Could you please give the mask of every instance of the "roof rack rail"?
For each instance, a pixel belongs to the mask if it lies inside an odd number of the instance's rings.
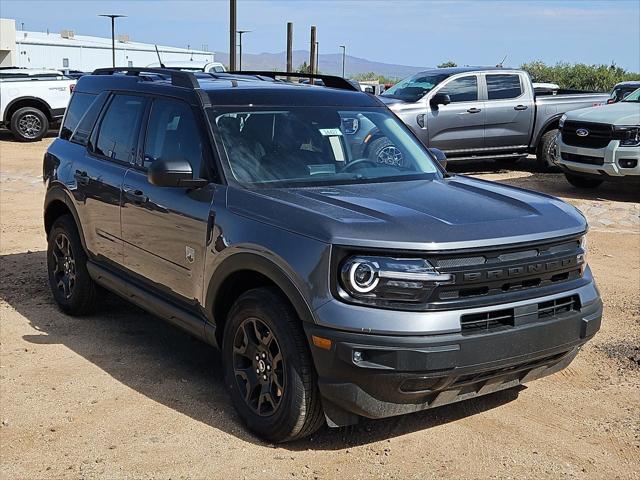
[[[244,75],[260,77],[266,77],[274,79],[277,77],[290,77],[316,79],[319,79],[323,81],[324,85],[328,87],[353,91],[360,91],[348,81],[342,77],[329,75],[292,72],[262,71],[246,71],[228,71],[223,73],[234,75]]]
[[[111,68],[101,68],[97,69],[92,72],[93,75],[112,75],[115,73],[119,73],[124,72],[128,75],[133,76],[138,76],[147,73],[170,76],[172,85],[193,89],[199,89],[200,86],[195,76],[190,72],[183,71],[165,68],[124,67],[113,67]]]

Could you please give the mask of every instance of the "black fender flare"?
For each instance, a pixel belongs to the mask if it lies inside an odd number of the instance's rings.
[[[217,295],[225,281],[233,274],[240,271],[254,271],[265,276],[277,286],[286,296],[291,303],[302,322],[314,322],[311,308],[296,284],[293,272],[288,272],[263,253],[254,251],[241,251],[230,255],[217,267],[208,284],[205,302],[206,315],[213,324],[220,324],[214,317],[215,306]]]
[[[548,129],[551,124],[559,122],[560,117],[566,112],[562,112],[564,113],[555,114],[545,122],[538,132],[534,143],[533,144],[533,151],[537,150],[541,138]]]
[[[7,124],[10,120],[8,113],[10,112],[13,105],[18,102],[27,100],[32,101],[43,104],[47,109],[43,112],[47,117],[50,121],[52,118],[52,110],[50,105],[46,101],[41,98],[32,96],[21,96],[23,97],[18,97],[10,101],[5,108],[4,113],[3,122]]]
[[[46,222],[46,213],[53,202],[63,202],[67,208],[71,213],[74,219],[82,245],[86,252],[88,252],[82,225],[80,221],[78,213],[70,193],[68,190],[60,185],[53,185],[46,192],[45,197],[43,215],[43,220],[45,223],[45,233],[47,229]]]

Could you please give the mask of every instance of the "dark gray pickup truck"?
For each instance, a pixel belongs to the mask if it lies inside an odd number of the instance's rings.
[[[541,168],[552,167],[556,149],[555,139],[558,131],[559,120],[563,113],[571,110],[605,104],[610,96],[605,93],[584,92],[573,90],[559,90],[545,94],[535,92],[529,75],[525,71],[490,67],[458,67],[427,70],[406,78],[384,92],[380,97],[414,132],[427,147],[442,149],[450,160],[484,157],[506,161],[515,160],[530,153],[536,153]],[[373,134],[370,142],[377,142],[370,150],[370,155],[388,162],[391,157],[398,159],[395,147],[388,141],[378,138]]]

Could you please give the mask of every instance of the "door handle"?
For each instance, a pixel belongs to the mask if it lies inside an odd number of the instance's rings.
[[[123,190],[127,198],[138,204],[146,203],[148,200],[148,196],[145,195],[143,191],[133,188],[128,188]]]
[[[74,179],[75,179],[77,184],[79,185],[83,185],[85,186],[89,184],[90,179],[86,171],[75,170]]]
[[[514,110],[518,111],[522,111],[527,109],[529,107],[526,105],[518,105],[514,107]]]
[[[475,107],[467,110],[467,112],[473,114],[482,112],[481,111],[481,109],[475,108]]]

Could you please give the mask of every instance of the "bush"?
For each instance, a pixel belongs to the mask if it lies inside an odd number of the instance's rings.
[[[552,66],[548,65],[541,61],[535,61],[521,65],[521,69],[527,71],[534,82],[546,82],[555,83],[564,89],[573,89],[599,91],[610,91],[615,84],[623,81],[640,80],[640,74],[626,71],[622,68],[615,65],[597,65],[558,63]]]

